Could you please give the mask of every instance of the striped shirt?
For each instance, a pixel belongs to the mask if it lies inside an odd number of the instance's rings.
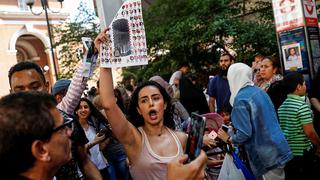
[[[303,129],[303,125],[307,124],[312,123],[312,116],[310,108],[300,96],[292,94],[289,94],[283,104],[279,107],[278,111],[280,126],[285,136],[292,151],[294,156],[303,156],[304,150],[309,150],[312,146],[311,142],[305,134]]]
[[[88,78],[84,76],[86,76],[86,72],[92,72],[95,70],[96,66],[97,56],[93,56],[92,61],[93,61],[91,66],[86,66],[82,61],[79,65],[74,74],[67,92],[60,103],[57,106],[58,109],[68,114],[73,114],[75,109],[79,103],[80,101],[81,96],[87,85]]]

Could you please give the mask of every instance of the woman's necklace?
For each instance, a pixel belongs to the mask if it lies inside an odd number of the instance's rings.
[[[163,127],[158,135],[160,137],[163,133],[164,129]]]
[[[159,137],[163,134],[164,134],[165,130],[165,127],[162,127],[159,133],[155,134]],[[153,134],[148,131],[149,130],[144,130],[147,134],[151,135]]]

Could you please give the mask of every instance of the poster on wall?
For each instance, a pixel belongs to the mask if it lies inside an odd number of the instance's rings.
[[[295,71],[298,69],[304,68],[303,67],[302,60],[300,52],[301,52],[300,45],[299,43],[292,43],[294,44],[290,44],[282,46],[282,51],[284,62],[284,66],[285,70],[288,70]]]
[[[142,5],[141,0],[126,0],[122,5],[116,14],[114,18],[109,26],[110,29],[109,34],[111,41],[111,45],[109,46],[102,44],[100,50],[100,61],[101,67],[125,67],[130,66],[145,65],[148,63],[147,54],[147,49],[145,31],[143,19],[142,14]]]
[[[278,34],[279,36],[279,40],[281,48],[282,60],[283,58],[282,62],[284,73],[288,73],[292,71],[296,71],[302,74],[305,78],[307,86],[307,89],[310,89],[311,72],[310,71],[309,64],[313,62],[309,62],[308,51],[307,47],[306,42],[304,27],[300,27],[294,29],[282,32]]]
[[[272,0],[273,9],[274,13],[276,27],[276,31],[279,32],[296,28],[302,26],[304,26],[304,19],[302,7],[301,2],[300,0]]]
[[[284,71],[297,71],[303,73],[309,73],[308,69],[309,69],[308,53],[306,43],[304,29],[303,27],[299,27],[292,30],[290,30],[279,33],[279,39],[281,47]]]

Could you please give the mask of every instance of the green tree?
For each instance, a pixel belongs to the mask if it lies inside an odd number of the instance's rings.
[[[250,62],[254,55],[259,53],[269,55],[276,53],[277,49],[271,3],[262,1],[254,2],[242,0],[157,0],[148,9],[144,11],[144,19],[146,31],[148,50],[149,55],[152,59],[147,66],[136,68],[126,68],[125,71],[130,71],[135,73],[137,77],[146,79],[155,74],[164,75],[170,74],[176,70],[176,65],[186,61],[191,64],[194,71],[205,74],[211,72],[215,67],[221,50],[228,51],[231,49],[235,51],[237,61]]]
[[[62,23],[54,28],[55,41],[54,46],[59,50],[58,53],[59,55],[58,60],[60,69],[59,78],[71,78],[74,72],[79,61],[81,61],[83,53],[82,50],[83,45],[82,44],[81,37],[92,37],[92,38],[96,37],[100,30],[100,27],[96,16],[94,11],[89,9],[86,3],[82,1],[79,5],[78,9],[79,13],[76,18],[72,22],[69,18],[67,21],[61,22]]]

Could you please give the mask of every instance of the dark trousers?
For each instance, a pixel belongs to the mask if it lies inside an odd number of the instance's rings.
[[[306,179],[304,180],[320,179],[320,164],[319,157],[314,156],[314,150],[309,150],[311,151],[306,151],[303,156],[294,156],[294,158],[286,164],[285,169],[285,179],[287,180]]]
[[[102,175],[102,179],[105,180],[109,180],[110,179],[109,175],[110,177],[107,166],[106,168],[102,169],[99,170],[101,175]]]

